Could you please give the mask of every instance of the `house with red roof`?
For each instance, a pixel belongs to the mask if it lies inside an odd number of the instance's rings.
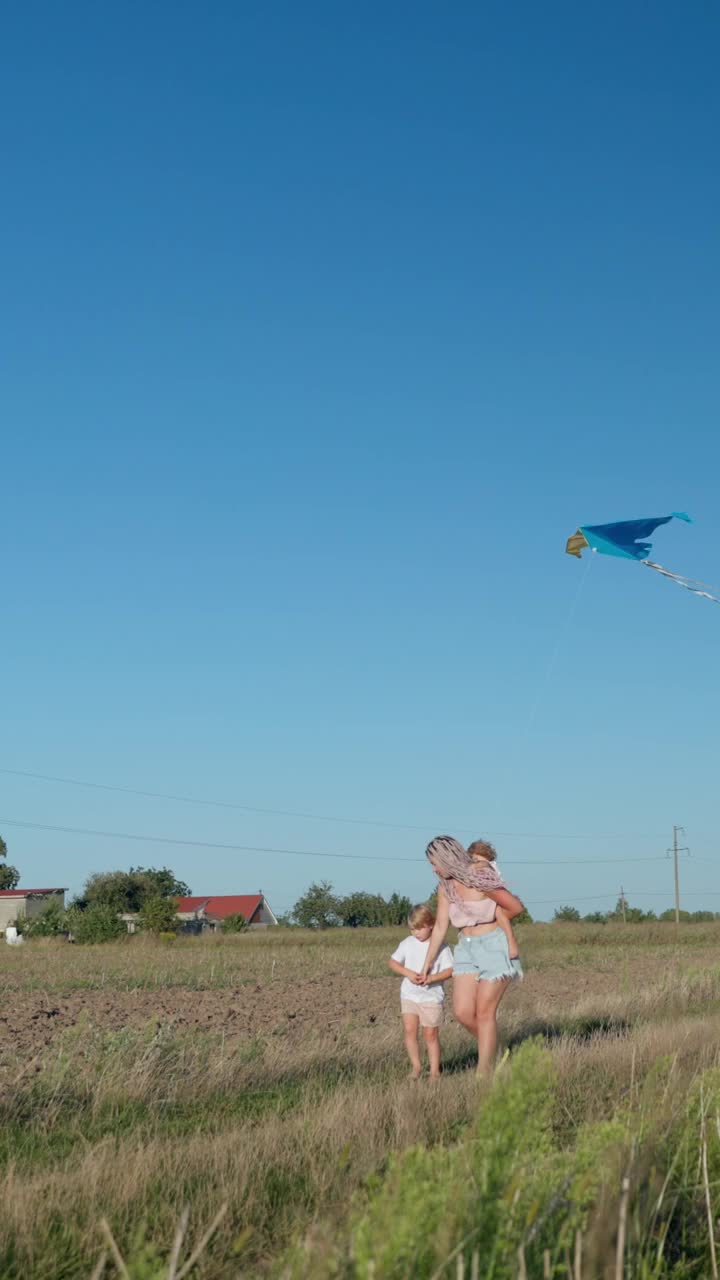
[[[232,915],[241,914],[245,919],[249,927],[255,929],[277,925],[278,921],[261,890],[255,895],[197,895],[178,898],[177,914],[188,932],[200,932],[207,929],[214,930],[220,927],[223,919]]]
[[[7,926],[22,920],[38,916],[51,900],[59,900],[61,906],[64,910],[66,888],[30,889],[17,889],[0,889],[0,933],[4,933]]]

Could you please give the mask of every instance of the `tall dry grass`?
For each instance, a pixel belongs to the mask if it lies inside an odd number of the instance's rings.
[[[292,980],[300,970],[305,978],[321,978],[329,972],[349,977],[378,977],[387,975],[386,960],[405,928],[312,931],[279,929],[235,935],[196,938],[181,937],[172,942],[158,942],[151,938],[133,937],[95,947],[80,947],[47,939],[21,948],[0,947],[0,981],[5,992],[47,992],[57,996],[78,991],[116,991],[181,989],[189,991],[240,989],[247,984]],[[627,963],[629,978],[637,956],[656,963],[659,971],[674,963],[676,956],[696,957],[698,963],[711,963],[720,953],[720,922],[706,925],[684,925],[678,930],[673,924],[596,926],[579,924],[520,926],[518,931],[524,958],[531,972],[590,970],[597,974]]]
[[[189,1208],[188,1238],[195,1241],[224,1204],[228,1207],[192,1272],[197,1276],[358,1275],[355,1240],[361,1240],[377,1279],[401,1274],[373,1257],[373,1231],[388,1232],[376,1203],[387,1195],[388,1159],[414,1149],[444,1152],[450,1164],[495,1096],[482,1093],[471,1073],[472,1047],[462,1029],[450,1025],[443,1034],[448,1073],[437,1087],[408,1083],[395,1017],[385,1025],[347,1026],[339,1036],[310,1032],[291,1041],[269,1035],[230,1039],[214,1031],[188,1032],[172,1024],[107,1032],[88,1020],[32,1057],[5,1044],[0,1109],[0,1276],[88,1277],[104,1250],[106,1278],[119,1271],[101,1224],[105,1218],[133,1280],[166,1276],[178,1222]],[[593,1128],[617,1123],[639,1152],[658,1098],[670,1113],[703,1072],[715,1070],[720,1042],[720,974],[711,945],[720,939],[716,927],[689,926],[678,940],[671,927],[592,929],[526,929],[522,947],[531,973],[559,975],[568,996],[548,1019],[542,985],[530,981],[503,1006],[503,1033],[514,1052],[501,1071],[511,1072],[520,1047],[539,1034],[551,1059],[550,1155],[560,1169],[566,1153],[599,1144],[609,1172],[594,1188],[597,1206],[580,1209],[587,1266],[593,1249],[598,1268],[605,1266],[598,1239],[617,1208],[612,1160],[626,1153],[621,1141],[610,1158]],[[193,993],[260,983],[272,1000],[272,984],[329,972],[379,978],[397,930],[321,935],[278,934],[236,939],[189,940],[167,947],[135,942],[85,949],[50,944],[0,952],[0,968],[6,1002],[40,991],[50,999],[74,990],[164,990],[174,985]],[[641,984],[632,980],[641,956],[652,976]],[[671,1272],[626,1271],[639,1279]],[[647,1142],[661,1164],[664,1150]]]

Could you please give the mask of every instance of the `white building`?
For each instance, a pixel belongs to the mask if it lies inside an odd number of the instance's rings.
[[[49,889],[22,889],[0,890],[0,933],[4,933],[7,926],[23,920],[38,917],[51,900],[59,900],[61,906],[64,910],[66,888],[51,888]]]

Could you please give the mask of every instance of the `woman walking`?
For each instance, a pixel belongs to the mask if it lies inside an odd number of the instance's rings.
[[[486,1077],[492,1073],[497,1049],[497,1009],[510,983],[523,975],[509,921],[523,912],[523,903],[508,890],[494,865],[495,849],[486,841],[475,841],[467,850],[451,836],[438,836],[428,844],[426,854],[439,880],[437,915],[423,972],[428,975],[444,942],[450,923],[460,930],[460,940],[454,954],[453,971],[453,1007],[456,1018],[478,1039],[478,1073]]]

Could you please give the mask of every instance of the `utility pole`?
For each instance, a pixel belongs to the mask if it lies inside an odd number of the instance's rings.
[[[678,837],[681,832],[684,836],[684,828],[675,824],[673,827],[673,844],[672,849],[667,852],[672,852],[674,865],[675,920],[677,926],[680,922],[680,900],[679,877],[679,854],[683,852],[689,852],[688,847],[679,847]]]
[[[627,922],[626,917],[626,901],[624,893],[624,889],[622,885],[620,888],[620,905],[624,924]]]
[[[673,846],[674,868],[675,911],[675,921],[678,925],[680,921],[680,902],[679,879],[678,856],[678,828],[675,824],[673,828]]]

